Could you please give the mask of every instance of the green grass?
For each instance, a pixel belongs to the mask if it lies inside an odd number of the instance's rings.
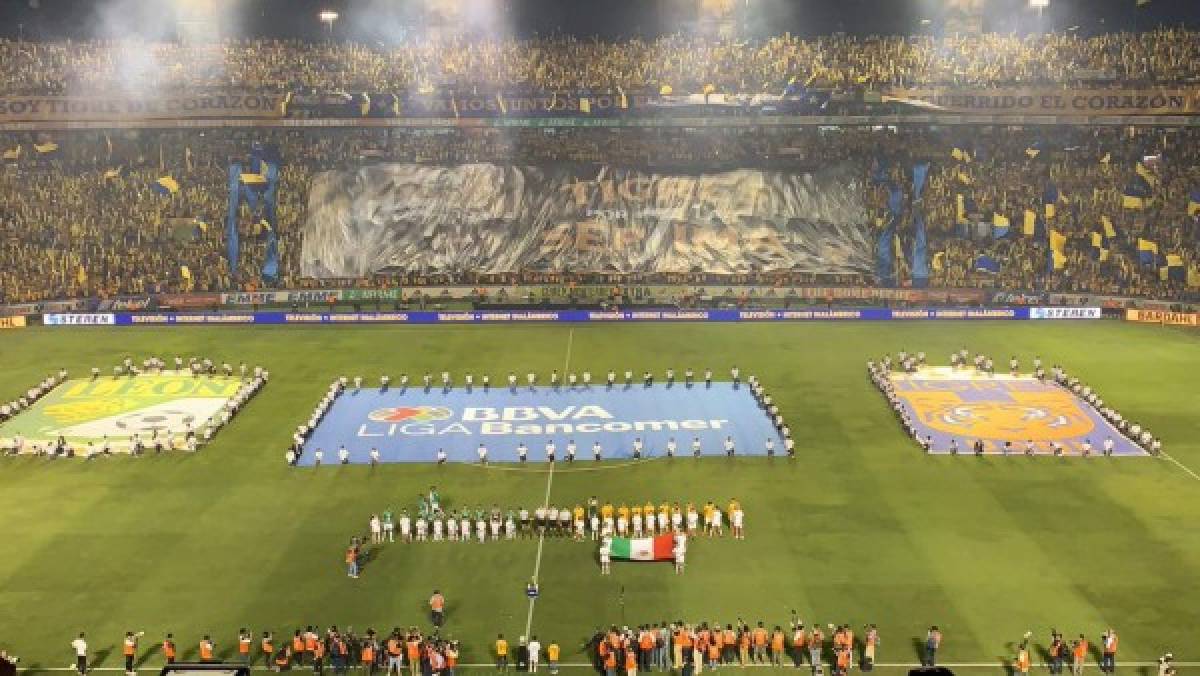
[[[100,666],[119,667],[119,641],[125,629],[145,629],[148,646],[173,630],[186,658],[204,632],[214,635],[221,653],[233,650],[238,627],[286,632],[306,623],[385,627],[425,623],[425,603],[434,586],[448,595],[448,633],[463,640],[465,662],[487,662],[489,642],[499,630],[513,638],[524,630],[528,605],[522,589],[533,570],[538,546],[532,541],[384,547],[356,582],[345,577],[340,555],[347,536],[362,529],[367,515],[436,483],[450,502],[535,506],[547,491],[546,473],[412,465],[288,468],[281,459],[289,436],[334,375],[400,373],[563,369],[570,335],[572,369],[727,369],[731,362],[760,377],[775,395],[798,437],[799,457],[651,461],[644,466],[554,473],[551,502],[573,503],[593,494],[612,500],[741,500],[747,513],[748,540],[697,541],[681,578],[664,565],[615,564],[612,577],[598,576],[591,545],[549,539],[544,545],[533,633],[563,643],[566,662],[580,661],[579,645],[596,625],[669,619],[785,622],[793,608],[810,621],[880,625],[882,662],[915,662],[914,640],[933,622],[944,628],[946,662],[1000,662],[1027,628],[1044,641],[1050,627],[1095,638],[1110,624],[1122,634],[1122,660],[1149,660],[1170,649],[1179,661],[1200,658],[1193,636],[1200,560],[1200,483],[1164,459],[925,457],[905,438],[863,372],[866,358],[904,349],[926,351],[936,363],[963,345],[999,356],[1039,354],[1093,383],[1108,401],[1161,435],[1167,451],[1185,465],[1200,469],[1200,400],[1194,387],[1200,355],[1197,333],[1115,323],[855,323],[851,324],[292,328],[30,329],[0,334],[0,396],[13,395],[62,365],[79,375],[95,365],[107,369],[125,354],[200,355],[266,365],[273,375],[266,390],[201,454],[92,461],[0,459],[0,638],[31,667],[65,667],[70,661],[69,639],[86,629],[95,649],[112,652]]]

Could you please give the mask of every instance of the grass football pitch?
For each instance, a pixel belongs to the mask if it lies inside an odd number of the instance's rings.
[[[154,647],[166,631],[174,632],[184,658],[193,657],[201,634],[212,634],[220,654],[233,656],[238,627],[286,633],[307,624],[366,627],[427,626],[426,601],[436,586],[448,597],[447,633],[463,641],[466,663],[486,663],[497,631],[514,639],[526,630],[564,645],[564,662],[583,663],[582,644],[596,626],[666,620],[786,623],[793,608],[808,623],[876,623],[881,629],[880,663],[915,664],[918,640],[931,623],[944,629],[942,661],[998,670],[1026,629],[1044,646],[1051,627],[1095,641],[1109,625],[1122,635],[1120,662],[1148,662],[1170,649],[1178,661],[1200,660],[1195,623],[1200,574],[1200,480],[1170,460],[1149,458],[926,457],[906,438],[863,372],[866,359],[888,352],[925,350],[937,364],[960,346],[1027,363],[1036,353],[1086,380],[1129,417],[1149,425],[1180,465],[1200,469],[1200,333],[1110,322],[828,323],[824,324],[223,328],[33,328],[0,334],[0,398],[10,398],[61,366],[82,377],[93,365],[107,371],[125,355],[203,355],[269,367],[271,384],[201,453],[93,461],[4,458],[0,465],[0,639],[31,670],[67,667],[74,633],[86,630],[101,667],[120,668],[123,631],[146,630],[140,661],[147,669],[163,663]],[[575,370],[712,368],[724,378],[733,363],[762,380],[786,414],[798,441],[798,458],[681,458],[550,474],[540,462],[523,469],[407,464],[289,469],[282,460],[290,436],[334,376],[437,373]],[[614,563],[611,577],[599,576],[593,546],[567,540],[391,545],[379,549],[358,580],[347,579],[341,557],[348,536],[363,532],[369,513],[411,504],[432,483],[450,505],[509,505],[573,504],[593,495],[613,501],[742,501],[747,515],[747,540],[701,540],[690,547],[687,573],[676,577],[668,564]],[[537,568],[542,594],[531,610],[523,587]]]

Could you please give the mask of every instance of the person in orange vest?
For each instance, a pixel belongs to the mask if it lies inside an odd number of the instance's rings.
[[[274,644],[273,637],[270,631],[264,631],[260,640],[260,649],[263,656],[265,666],[270,670],[273,664]]]
[[[131,675],[135,674],[134,663],[136,655],[139,638],[144,635],[144,632],[137,632],[127,631],[123,641],[123,653],[125,661],[125,670],[126,674]]]
[[[707,662],[709,670],[716,670],[719,665],[721,649],[721,632],[718,626],[717,630],[713,631],[707,647]]]
[[[1027,643],[1023,641],[1019,647],[1017,655],[1013,663],[1013,670],[1014,676],[1028,676],[1031,662]]]
[[[509,650],[509,645],[503,634],[498,634],[495,644],[496,667],[498,671],[507,673],[509,666],[508,656]]]
[[[559,662],[561,653],[561,649],[555,640],[551,640],[547,646],[546,650],[549,672],[552,676],[558,674],[559,670]],[[449,654],[446,656],[449,658]]]
[[[324,659],[326,651],[326,646],[323,641],[317,640],[313,645],[312,650],[308,651],[311,660],[313,673],[322,675],[324,666]]]
[[[678,670],[682,669],[683,659],[683,643],[684,629],[682,625],[678,625],[672,635],[673,663],[674,669]]]
[[[364,671],[371,676],[374,675],[376,668],[376,655],[377,651],[374,633],[373,629],[368,629],[366,638],[361,642],[360,649],[360,663]]]
[[[851,651],[843,646],[842,648],[836,651],[835,669],[833,673],[837,676],[846,676],[851,662]]]
[[[245,628],[241,628],[238,633],[238,648],[239,658],[248,665],[251,661],[250,652],[253,641],[252,635]]]
[[[1109,628],[1102,636],[1102,650],[1101,671],[1112,675],[1115,671],[1115,660],[1118,647],[1118,638],[1114,628]]]
[[[357,548],[351,544],[345,551],[345,562],[347,566],[347,576],[355,579],[359,578],[358,557]]]
[[[454,676],[459,659],[459,646],[457,641],[452,641],[447,644],[444,652],[445,660],[445,669],[442,676]],[[551,662],[551,667],[552,673],[555,673],[558,652],[557,651],[558,646],[552,643],[550,647],[556,649],[553,653],[555,661]],[[551,654],[549,650],[547,654]]]
[[[617,676],[616,672],[617,668],[617,655],[615,650],[609,649],[604,659],[603,665],[605,672],[605,676]]]
[[[752,644],[753,652],[752,660],[756,663],[765,663],[767,660],[767,654],[768,634],[761,619],[750,633],[750,639]]]
[[[639,669],[643,671],[649,671],[651,666],[651,655],[655,645],[655,637],[648,627],[644,626],[640,628],[638,636],[638,647]]]
[[[399,629],[395,628],[385,643],[385,649],[387,656],[387,672],[388,676],[392,676],[394,672],[396,676],[400,676],[403,666],[403,644],[399,634]]]
[[[173,639],[173,634],[167,633],[162,643],[162,650],[167,664],[172,664],[175,662],[177,655],[177,646]]]
[[[421,636],[414,628],[410,628],[410,632],[406,641],[406,655],[409,665],[411,675],[416,676],[420,668],[421,648]]]
[[[1072,655],[1073,659],[1072,664],[1072,674],[1075,676],[1082,676],[1085,662],[1089,647],[1088,642],[1083,634],[1080,634],[1078,639],[1073,642],[1073,646]]]
[[[696,637],[690,625],[685,625],[682,633],[681,656],[681,669],[685,670],[694,669],[694,648]]]
[[[321,642],[319,637],[313,626],[309,625],[302,635],[303,637],[302,651],[310,656],[316,651],[317,645]]]
[[[305,650],[305,641],[301,629],[296,629],[292,639],[290,652],[296,666],[303,665]]]
[[[431,622],[434,627],[438,628],[442,627],[444,620],[444,615],[445,599],[439,590],[435,589],[429,601],[431,617]]]
[[[783,657],[785,650],[786,637],[780,626],[776,625],[771,634],[769,643],[771,664],[776,667],[781,667],[783,662]]]
[[[200,660],[203,662],[210,662],[215,661],[214,651],[215,646],[209,635],[204,635],[199,644],[199,648]]]
[[[625,652],[624,668],[625,666],[626,676],[637,676],[638,669],[637,656],[635,651],[631,649],[627,649]]]
[[[795,668],[800,668],[803,663],[803,653],[807,646],[807,637],[804,624],[797,619],[792,619],[792,657]]]

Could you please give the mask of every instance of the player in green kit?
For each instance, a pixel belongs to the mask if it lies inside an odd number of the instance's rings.
[[[388,542],[394,542],[394,527],[393,514],[390,507],[385,509],[382,515],[382,524],[383,534]]]

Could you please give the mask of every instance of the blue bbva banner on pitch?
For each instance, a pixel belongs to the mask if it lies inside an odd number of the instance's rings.
[[[433,463],[442,448],[451,462],[479,462],[479,444],[485,445],[489,462],[517,462],[519,444],[527,446],[529,462],[546,462],[546,443],[554,443],[558,462],[565,460],[569,442],[577,446],[577,462],[593,463],[593,444],[599,443],[603,460],[633,458],[635,439],[643,441],[642,458],[663,457],[670,439],[677,443],[677,455],[690,456],[698,439],[701,455],[723,455],[727,438],[732,438],[737,455],[766,455],[766,441],[771,438],[778,453],[783,454],[783,442],[773,424],[745,385],[739,387],[727,382],[687,385],[677,382],[673,384],[596,385],[571,387],[407,388],[348,390],[339,396],[306,443],[298,464],[313,465],[317,448],[322,450],[325,464],[336,464],[340,447],[348,449],[351,463],[369,463],[371,448],[378,449],[382,462]]]

